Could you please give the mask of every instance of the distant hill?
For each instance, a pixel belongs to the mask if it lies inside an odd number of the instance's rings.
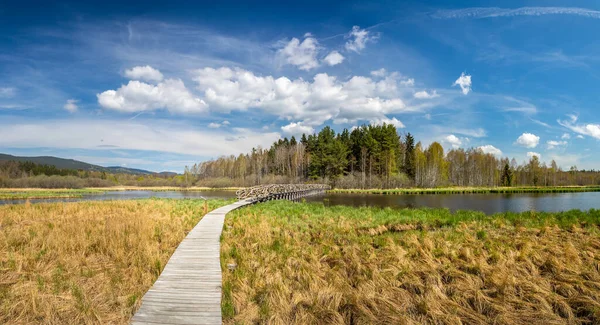
[[[52,165],[61,169],[69,169],[93,171],[103,171],[109,173],[122,173],[140,175],[145,175],[156,174],[153,172],[140,169],[121,167],[104,167],[83,162],[71,159],[67,159],[50,156],[26,157],[9,155],[0,153],[0,161],[8,161],[31,162],[44,165]]]

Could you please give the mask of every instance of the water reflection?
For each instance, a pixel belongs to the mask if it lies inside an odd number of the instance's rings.
[[[327,205],[371,206],[384,207],[409,208],[429,207],[434,208],[447,208],[452,211],[461,210],[478,210],[490,214],[504,212],[520,212],[532,210],[554,212],[575,209],[588,210],[594,208],[600,208],[600,192],[588,192],[584,193],[528,193],[506,194],[445,194],[423,195],[386,195],[364,194],[328,194],[323,196],[307,198],[308,202],[322,202]]]
[[[460,210],[478,210],[490,214],[502,212],[519,212],[532,210],[539,211],[565,211],[573,209],[588,210],[592,208],[600,209],[600,192],[588,192],[584,193],[530,193],[508,194],[445,194],[423,195],[385,195],[363,194],[329,194],[307,198],[307,202],[322,202],[327,205],[372,206],[382,207],[411,208],[429,207],[434,208],[447,208],[453,211]],[[122,200],[152,198],[197,199],[204,197],[208,199],[215,198],[227,199],[235,197],[235,191],[166,191],[162,192],[144,191],[110,191],[102,194],[95,194],[85,195],[81,198],[43,199],[33,199],[29,202],[74,202],[84,200]],[[0,200],[0,205],[24,203],[26,200]]]

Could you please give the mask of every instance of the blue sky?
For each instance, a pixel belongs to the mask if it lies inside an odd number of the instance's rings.
[[[403,132],[410,132],[426,145],[436,140],[446,147],[480,147],[485,151],[523,161],[536,154],[548,163],[553,159],[566,170],[571,166],[599,169],[600,120],[598,113],[600,70],[600,5],[594,2],[527,1],[395,2],[321,2],[247,4],[228,1],[187,3],[173,1],[130,4],[119,2],[37,4],[25,1],[0,3],[0,152],[18,155],[51,155],[76,159],[107,166],[125,166],[160,171],[182,171],[184,166],[222,155],[239,154],[257,146],[267,147],[278,138],[322,129],[327,124],[337,130],[367,123],[393,123]]]

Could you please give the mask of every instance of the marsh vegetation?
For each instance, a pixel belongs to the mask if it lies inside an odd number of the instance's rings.
[[[181,200],[149,199],[150,200],[7,205],[0,207],[0,324],[42,323],[65,324],[97,323],[102,324],[114,323],[126,324],[139,306],[141,298],[157,278],[171,255],[188,231],[193,228],[203,215],[204,200]],[[223,200],[209,200],[209,210],[228,203]]]
[[[524,324],[588,324],[600,322],[600,241],[599,236],[600,210],[541,213],[535,212],[498,214],[491,217],[479,212],[420,209],[397,210],[373,208],[325,207],[321,204],[295,204],[287,202],[270,202],[232,212],[226,219],[222,243],[223,285],[222,310],[226,324],[249,324],[256,323],[289,324],[321,323],[336,324],[457,324]],[[237,265],[232,271],[227,265]]]

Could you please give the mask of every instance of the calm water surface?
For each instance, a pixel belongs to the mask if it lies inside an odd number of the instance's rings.
[[[368,206],[402,208],[417,208],[421,207],[442,208],[447,208],[453,211],[460,210],[478,210],[490,214],[504,212],[519,212],[532,210],[554,212],[575,209],[588,210],[593,208],[600,209],[600,192],[585,192],[583,193],[530,193],[508,194],[442,194],[420,195],[386,195],[364,194],[329,194],[307,198],[307,202],[321,202],[328,205]],[[73,202],[85,200],[117,200],[140,199],[155,197],[160,198],[189,199],[210,198],[235,198],[235,191],[167,191],[163,192],[143,191],[109,191],[102,194],[95,194],[85,195],[81,198],[45,199],[33,199],[29,202]],[[26,200],[0,200],[0,205],[24,203]]]
[[[309,202],[322,202],[327,205],[374,206],[380,207],[413,208],[425,207],[436,208],[447,208],[453,211],[460,210],[478,210],[490,214],[505,212],[519,212],[532,210],[549,212],[566,211],[574,209],[586,210],[600,208],[600,192],[583,192],[578,193],[529,193],[507,194],[438,194],[416,195],[387,195],[365,194],[328,194],[323,196],[307,198]]]

